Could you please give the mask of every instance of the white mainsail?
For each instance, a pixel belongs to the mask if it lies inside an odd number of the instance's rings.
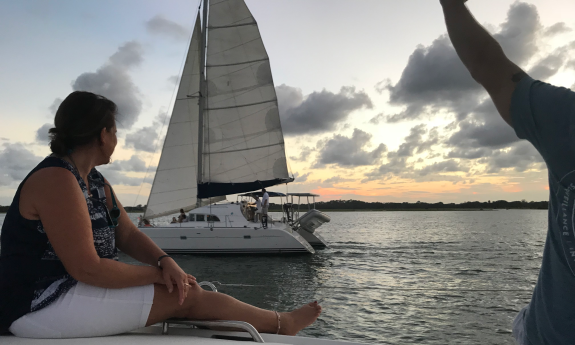
[[[198,14],[194,30],[179,86],[160,160],[152,187],[144,217],[149,219],[170,214],[176,213],[182,208],[187,211],[197,207],[197,179],[198,127],[200,75],[201,30],[199,12]],[[204,200],[203,205],[224,199],[224,198],[213,199]]]
[[[204,114],[202,171],[199,181],[206,185],[207,195],[220,195],[226,188],[232,188],[236,192],[240,192],[238,184],[251,183],[251,190],[284,182],[291,182],[287,168],[283,135],[280,122],[277,100],[269,60],[256,22],[243,0],[210,1],[209,10],[207,54],[206,62],[207,80],[206,108]],[[210,191],[210,185],[219,185],[219,191]],[[255,181],[268,183],[254,183]]]
[[[262,41],[257,24],[243,0],[215,0],[210,3],[208,19],[202,31],[198,14],[163,149],[144,217],[149,219],[178,212],[182,208],[186,211],[225,199],[225,195],[256,190],[260,188],[294,181],[289,176],[276,95],[268,56]],[[205,58],[205,81],[202,75],[202,53]],[[202,47],[202,35],[207,36],[206,47]],[[204,14],[208,12],[205,6]],[[198,145],[201,139],[203,145]]]

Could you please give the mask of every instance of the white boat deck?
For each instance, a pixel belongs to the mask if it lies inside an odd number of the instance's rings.
[[[218,331],[192,328],[180,328],[178,327],[170,328],[168,335],[161,335],[161,327],[152,326],[121,335],[104,337],[86,338],[62,339],[38,339],[20,338],[13,336],[0,336],[0,344],[5,345],[123,345],[234,345],[244,344],[251,338],[247,333],[241,332]],[[363,345],[360,343],[356,343],[316,338],[312,338],[296,336],[284,336],[272,334],[261,334],[266,344],[316,345]],[[217,339],[223,337],[228,339]]]

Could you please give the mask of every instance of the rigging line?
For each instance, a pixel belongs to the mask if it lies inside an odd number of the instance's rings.
[[[210,108],[205,109],[208,110],[216,110],[229,109],[234,108],[247,107],[255,105],[263,104],[268,103],[275,102],[278,100],[276,99],[270,99],[272,100],[267,100],[253,103],[237,105],[233,106],[222,107]]]
[[[230,25],[218,26],[210,26],[207,28],[211,30],[218,29],[233,28],[237,27],[246,26],[257,26],[257,24],[256,22],[252,22],[250,23],[234,24]]]
[[[207,155],[216,154],[230,153],[233,152],[246,151],[263,148],[280,145],[283,145],[284,143],[285,142],[281,142],[277,143],[265,145],[255,147],[251,147],[242,149],[238,149],[223,151],[217,151],[203,152],[203,154],[209,154]]]
[[[134,206],[136,206],[138,200],[145,181],[149,172],[151,165],[153,159],[157,150],[161,135],[165,126],[166,122],[169,117],[166,111],[166,115],[162,124],[162,126],[158,134],[156,139],[156,143],[154,147],[154,154],[152,154],[148,162],[145,175],[140,186],[138,193],[134,202]],[[175,87],[169,102],[168,109],[170,109],[169,105],[173,102],[175,105],[177,95],[177,91],[179,88],[179,83]],[[189,47],[188,45],[188,49],[186,49],[181,63],[180,68],[183,75],[183,68],[187,59]],[[191,42],[196,24],[195,21],[192,27],[191,32],[188,37],[189,42],[191,47]],[[198,0],[198,9],[201,5],[201,0]],[[196,20],[199,20],[199,16],[196,16]]]
[[[213,67],[211,68],[220,67],[224,67],[240,65],[247,64],[255,63],[256,62],[269,61],[269,57],[264,58],[242,62],[231,63],[227,64],[220,64],[208,65],[205,67]]]
[[[242,42],[241,44],[216,52],[211,53],[213,54],[207,54],[207,56],[214,56],[214,55],[223,53],[236,48],[244,46],[246,44],[259,40],[261,40],[261,36],[259,37],[248,41],[246,42]]]

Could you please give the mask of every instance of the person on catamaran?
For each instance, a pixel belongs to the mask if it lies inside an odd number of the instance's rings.
[[[76,91],[69,95],[61,104],[55,116],[55,127],[50,130],[52,154],[39,163],[20,184],[2,226],[0,265],[0,334],[9,331],[18,337],[41,338],[65,338],[103,336],[123,333],[174,317],[202,320],[237,320],[251,323],[258,331],[293,335],[314,322],[321,313],[321,308],[315,301],[291,312],[281,313],[260,309],[223,294],[204,290],[196,283],[196,278],[182,270],[175,261],[164,252],[134,225],[108,182],[94,167],[109,163],[117,143],[116,132],[117,107],[112,101],[92,93]],[[147,265],[131,265],[118,261],[117,249]]]
[[[548,169],[550,194],[547,237],[538,279],[530,303],[514,318],[513,335],[519,345],[575,345],[575,241],[573,225],[574,218],[575,176],[575,92],[565,88],[557,87],[533,79],[507,58],[499,44],[474,18],[462,0],[441,0],[449,35],[457,53],[475,80],[487,90],[503,120],[513,127],[518,137],[532,143],[545,160]]]
[[[180,213],[178,217],[178,222],[180,223],[189,221],[188,220],[188,218],[183,209],[180,209]]]
[[[258,222],[262,214],[262,204],[260,199],[258,196],[254,196],[254,197],[256,201],[256,208],[254,212],[253,222]]]
[[[266,227],[267,229],[268,212],[269,206],[269,195],[264,187],[262,190],[261,216],[262,223],[265,229]]]

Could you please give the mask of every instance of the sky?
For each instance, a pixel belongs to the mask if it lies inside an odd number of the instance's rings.
[[[279,104],[289,166],[297,181],[273,189],[279,191],[320,193],[320,200],[347,199],[388,202],[454,202],[500,200],[548,200],[547,173],[543,159],[529,143],[518,139],[511,128],[502,121],[489,98],[463,67],[447,37],[439,0],[245,0],[259,26],[270,60]],[[146,204],[175,92],[200,1],[102,0],[95,2],[68,0],[0,0],[0,205],[9,205],[20,182],[49,152],[47,134],[60,101],[76,89],[105,94],[120,106],[119,142],[111,165],[100,168],[125,205]],[[535,78],[575,90],[575,3],[571,0],[472,0],[467,3],[476,17],[498,40],[509,57]]]

